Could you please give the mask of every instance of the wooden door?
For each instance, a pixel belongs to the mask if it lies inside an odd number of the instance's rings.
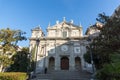
[[[66,57],[62,57],[61,60],[61,70],[69,70],[69,59]]]

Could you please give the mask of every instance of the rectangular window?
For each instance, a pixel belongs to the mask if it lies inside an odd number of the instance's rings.
[[[67,31],[63,31],[63,38],[66,38],[67,36]]]

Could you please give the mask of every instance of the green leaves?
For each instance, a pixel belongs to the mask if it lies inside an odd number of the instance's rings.
[[[3,54],[6,54],[6,52],[11,52],[12,53],[16,51],[16,45],[18,41],[26,40],[26,37],[24,36],[22,36],[26,33],[19,30],[12,30],[8,28],[6,29],[1,29],[0,32],[0,44],[1,46],[2,44]]]
[[[22,51],[17,52],[13,57],[12,55],[12,60],[14,61],[14,65],[13,63],[9,68],[8,71],[22,72],[27,72],[27,68],[28,68],[30,64],[29,60],[30,61],[28,57],[29,51],[29,49],[27,48],[23,48]]]
[[[120,78],[120,54],[115,54],[117,53],[111,55],[111,60],[112,62],[108,64],[109,63],[105,64],[104,64],[103,68],[97,71],[97,76],[96,74],[97,78],[99,78],[101,80],[119,80]]]
[[[26,34],[25,33],[25,32],[20,31],[22,30],[12,30],[8,28],[4,29],[1,29],[0,32],[0,44],[2,52],[1,51],[0,58],[0,64],[1,62],[0,66],[3,66],[4,69],[9,66],[9,65],[13,63],[13,61],[11,59],[12,56],[16,53],[18,48],[17,43],[19,41],[26,40],[26,37],[22,35]]]
[[[13,63],[13,61],[7,56],[2,56],[4,55],[1,56],[0,54],[0,64],[4,66],[4,67],[8,67],[9,65]]]
[[[114,54],[114,52],[118,52],[116,51],[120,49],[119,45],[120,47],[120,18],[116,18],[116,17],[111,18],[107,16],[104,14],[99,14],[99,19],[96,19],[99,21],[103,23],[104,21],[104,25],[102,29],[101,28],[101,32],[99,36],[93,41],[92,45],[97,46],[93,49],[93,53],[96,49],[97,53],[96,51],[95,54],[100,55],[101,55],[101,57],[103,61],[104,64],[104,59],[111,54]],[[110,58],[106,58],[108,59],[108,64],[110,60]],[[96,40],[98,42],[94,43],[94,41]],[[107,54],[109,55],[104,55]],[[103,36],[105,37],[102,37]]]
[[[99,14],[99,17],[96,19],[100,22],[104,24],[102,28],[100,29],[101,31],[98,37],[94,38],[92,43],[90,45],[94,47],[91,50],[93,54],[93,59],[95,66],[97,70],[97,78],[100,80],[120,80],[120,17],[112,17],[112,18],[108,16],[107,16],[103,13],[104,14]],[[86,55],[85,53],[85,57],[87,54],[87,58],[86,56],[85,59],[88,63],[90,59],[88,58],[90,57],[89,53],[87,53]],[[88,48],[88,52],[91,51]]]
[[[104,12],[103,13],[98,15],[98,19],[97,17],[96,20],[104,24],[109,20],[109,16],[106,16]]]
[[[15,46],[15,43],[19,41],[26,40],[26,37],[22,35],[26,34],[27,33],[20,31],[22,30],[11,30],[8,28],[6,29],[1,29],[0,32],[1,33],[0,36],[0,40],[1,44],[8,44],[8,43],[12,45],[14,44]]]
[[[105,23],[104,26],[101,31],[101,34],[97,37],[100,37],[99,40],[97,39],[96,38],[97,42],[95,45],[98,47],[95,47],[97,48],[95,49],[100,51],[95,53],[98,55],[101,55],[101,60],[100,60],[102,64],[99,65],[103,66],[99,69],[98,68],[97,77],[101,80],[119,80],[120,78],[119,74],[120,76],[120,50],[119,52],[120,48],[120,18],[117,18],[115,17],[107,19],[107,15],[105,18],[105,16],[101,14],[101,18],[99,19],[104,19],[100,21],[104,21],[105,19]],[[103,44],[99,45],[102,47],[100,48],[98,44],[101,43]],[[101,38],[101,35],[104,35],[104,38]]]

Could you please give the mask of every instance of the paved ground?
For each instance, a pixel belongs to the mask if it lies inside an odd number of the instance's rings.
[[[36,78],[30,80],[90,80],[91,76],[91,74],[85,71],[52,71],[46,74],[38,74],[37,73]]]

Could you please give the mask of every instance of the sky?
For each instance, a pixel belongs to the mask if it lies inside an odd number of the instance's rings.
[[[27,47],[29,46],[29,37],[30,39],[31,33],[31,29],[35,28],[35,27],[40,25],[40,26],[45,33],[46,33],[46,29],[49,23],[52,25],[54,25],[55,24],[58,19],[60,23],[63,19],[64,16],[68,22],[71,20],[75,21],[74,22],[74,24],[79,25],[81,24],[83,28],[84,34],[87,28],[88,28],[90,24],[95,24],[96,22],[96,18],[97,18],[99,13],[101,13],[105,12],[108,16],[112,15],[112,14],[116,8],[120,5],[120,0],[0,0],[0,29],[10,28],[11,29],[17,30],[19,29],[27,33],[26,35],[25,35],[28,39],[27,41],[23,41],[18,43],[19,46]]]

